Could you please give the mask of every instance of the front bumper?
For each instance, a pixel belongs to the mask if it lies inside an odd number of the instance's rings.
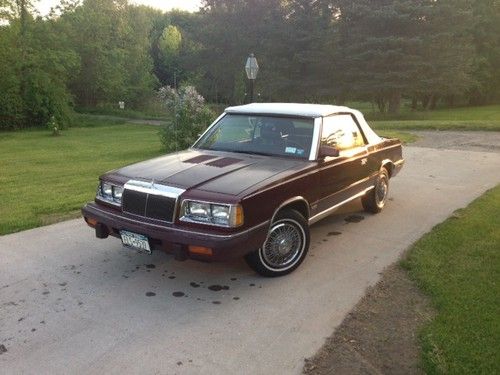
[[[395,162],[394,163],[394,167],[391,176],[392,177],[396,176],[401,170],[405,162],[405,161],[403,158]]]
[[[144,235],[148,237],[152,249],[173,253],[179,259],[188,258],[209,261],[222,261],[241,257],[259,248],[265,241],[269,225],[269,220],[254,227],[231,234],[217,234],[190,229],[177,227],[173,224],[160,225],[125,216],[121,212],[93,203],[89,203],[82,208],[82,214],[86,222],[96,229],[96,237],[105,238],[109,235],[120,238],[120,231],[125,230]],[[212,249],[212,255],[191,254],[188,250],[188,245],[205,247]],[[91,225],[91,221],[98,223]]]

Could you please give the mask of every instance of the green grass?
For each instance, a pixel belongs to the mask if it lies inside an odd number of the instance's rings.
[[[463,121],[493,121],[497,122],[500,121],[500,105],[488,105],[490,106],[467,107],[450,108],[424,112],[424,119],[442,121],[446,120]]]
[[[500,121],[492,121],[488,120],[482,121],[475,120],[467,121],[439,120],[401,120],[387,121],[369,121],[369,123],[374,129],[379,131],[386,130],[400,130],[404,131],[413,130],[442,130],[440,131],[448,130],[461,131],[459,130],[468,131],[500,131]]]
[[[411,276],[431,299],[437,311],[437,316],[426,326],[421,334],[424,370],[430,374],[500,374],[500,200],[500,186],[497,186],[472,203],[469,207],[458,211],[450,218],[419,240],[410,251],[408,258],[402,263],[409,271]]]
[[[479,130],[484,131],[500,131],[500,105],[493,105],[473,107],[459,107],[426,111],[412,111],[407,105],[403,105],[399,114],[380,114],[374,106],[368,102],[351,102],[346,105],[358,109],[363,112],[368,121],[374,129],[379,130],[454,130],[475,131]]]
[[[28,130],[17,132],[0,132],[0,159],[2,163],[0,170],[0,235],[34,227],[57,221],[76,215],[82,204],[93,198],[98,175],[108,170],[161,154],[161,145],[157,134],[158,128],[153,126],[125,124],[125,120],[111,117],[102,118],[95,115],[76,114],[73,128],[62,131],[62,137],[51,137],[48,131]],[[415,141],[418,137],[408,131],[415,129],[466,129],[500,130],[500,105],[470,108],[458,108],[414,114],[411,116],[428,116],[429,120],[385,121],[373,121],[374,127],[380,135],[387,137],[396,137],[407,143]],[[132,118],[158,118],[142,112],[119,112]],[[372,106],[368,103],[352,103],[351,106],[361,109],[366,113]],[[152,103],[148,113],[159,113],[158,103]],[[116,109],[99,109],[97,113],[115,114]]]
[[[405,144],[413,143],[420,138],[416,135],[411,133],[394,130],[380,130],[382,131],[377,131],[377,134],[382,137],[389,138],[398,138]]]
[[[93,199],[99,175],[109,170],[162,154],[158,133],[158,128],[153,126],[124,124],[117,121],[103,123],[83,116],[77,119],[76,127],[63,131],[61,136],[53,138],[48,131],[32,130],[16,132],[0,132],[0,158],[2,162],[0,172],[0,235],[35,227],[75,216],[84,203]]]
[[[155,120],[162,119],[166,119],[169,117],[165,110],[148,110],[142,111],[130,109],[108,108],[76,108],[77,113],[107,116],[111,116],[123,118],[136,119]]]

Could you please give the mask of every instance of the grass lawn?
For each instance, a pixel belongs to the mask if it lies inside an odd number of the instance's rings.
[[[500,131],[500,105],[493,105],[474,107],[461,107],[428,111],[411,111],[409,107],[403,105],[399,114],[394,115],[390,114],[381,114],[376,112],[376,108],[369,103],[365,102],[353,102],[346,105],[361,110],[365,115],[368,121],[373,128],[377,130],[459,130],[473,131],[475,130],[490,131]]]
[[[376,130],[380,132],[383,130],[398,130],[402,131],[421,130],[432,130],[477,131],[500,131],[500,121],[488,120],[479,121],[477,120],[464,121],[446,120],[393,120],[389,121],[385,120],[369,121],[369,124]]]
[[[93,120],[85,121],[81,118],[79,124],[87,127],[76,127],[63,131],[61,136],[53,137],[46,131],[38,130],[0,133],[0,187],[0,235],[39,226],[77,216],[82,204],[94,198],[98,176],[109,170],[161,154],[161,144],[157,134],[158,128],[153,126],[124,124],[117,121],[105,124]]]
[[[500,185],[475,201],[468,208],[457,211],[452,217],[436,227],[415,244],[403,266],[409,270],[410,275],[430,298],[437,311],[435,319],[426,326],[421,334],[424,370],[431,374],[449,373],[454,374],[500,374],[500,197]]]
[[[48,131],[37,130],[14,132],[0,132],[0,159],[2,163],[0,170],[0,219],[0,235],[35,227],[77,216],[81,205],[86,201],[93,199],[98,176],[111,169],[162,154],[161,145],[157,134],[158,128],[153,126],[126,124],[123,119],[103,118],[77,113],[75,123],[71,129],[63,131],[61,137],[51,137]],[[371,121],[380,136],[397,137],[407,144],[419,138],[409,132],[414,129],[444,128],[449,129],[479,129],[500,130],[500,105],[471,108],[458,108],[423,113],[430,119],[386,121]],[[142,117],[143,113],[137,112],[132,117]],[[421,116],[420,112],[411,116]],[[356,108],[355,102],[351,105]]]
[[[400,131],[396,130],[389,130],[384,129],[380,130],[377,130],[377,134],[382,137],[389,138],[397,138],[401,140],[404,144],[407,144],[415,142],[419,138],[417,135],[407,132]]]
[[[153,120],[158,119],[167,119],[168,115],[164,104],[161,99],[153,98],[149,98],[142,106],[142,110],[131,109],[126,102],[125,109],[118,108],[118,102],[113,105],[108,105],[104,107],[82,108],[83,107],[76,108],[76,112],[83,114],[87,114],[111,116],[133,119],[149,119]]]

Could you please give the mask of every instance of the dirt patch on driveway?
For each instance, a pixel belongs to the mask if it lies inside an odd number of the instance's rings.
[[[305,360],[304,373],[317,375],[336,374],[421,374],[422,370],[418,367],[420,353],[417,334],[420,327],[432,318],[433,311],[429,304],[428,300],[417,287],[408,277],[406,271],[397,264],[391,266],[385,270],[380,281],[373,287],[369,289],[367,293],[345,319],[314,357]]]
[[[500,132],[470,131],[410,131],[419,136],[419,139],[410,145],[413,147],[425,147],[441,149],[466,150],[469,151],[496,152],[500,152]]]

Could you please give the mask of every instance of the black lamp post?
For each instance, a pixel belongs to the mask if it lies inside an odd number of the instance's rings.
[[[246,75],[250,82],[250,97],[249,102],[252,103],[254,98],[254,82],[257,76],[259,68],[257,61],[257,60],[252,52],[247,59],[245,67]]]

